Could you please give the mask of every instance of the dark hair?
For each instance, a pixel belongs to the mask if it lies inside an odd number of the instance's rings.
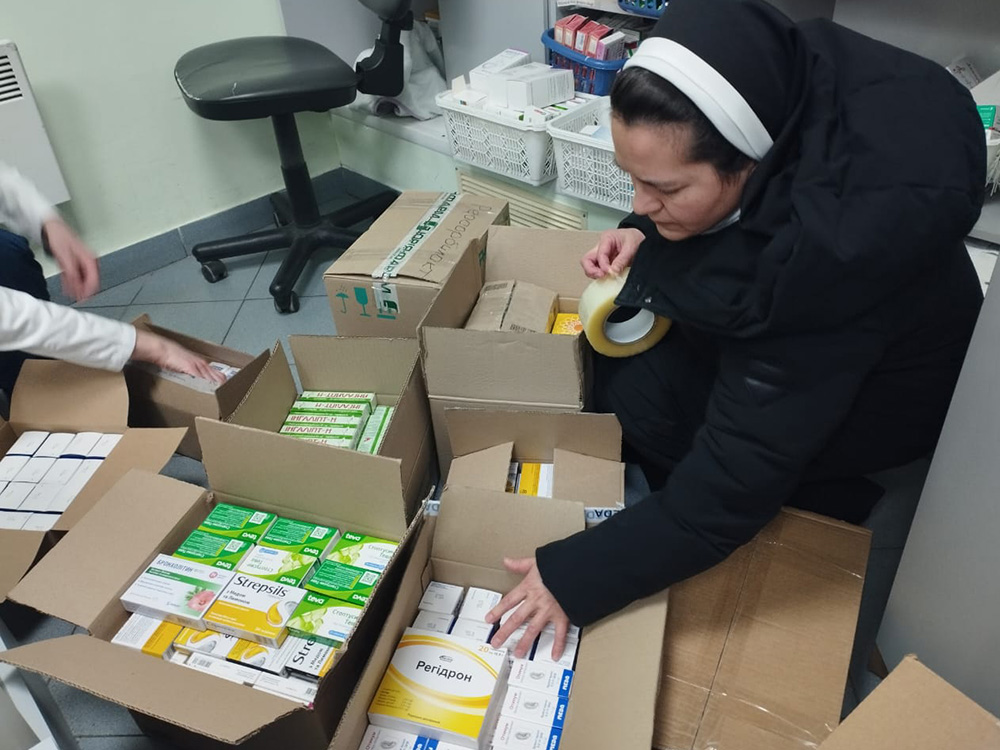
[[[728,142],[700,109],[674,85],[651,71],[641,68],[628,68],[616,77],[610,94],[613,113],[626,125],[688,125],[691,135],[691,144],[688,158],[689,162],[703,162],[711,164],[723,179],[733,178],[752,164],[753,160]]]

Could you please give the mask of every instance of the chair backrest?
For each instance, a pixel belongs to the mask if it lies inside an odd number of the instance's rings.
[[[410,10],[411,4],[411,0],[358,0],[360,3],[386,21],[393,21],[401,18]]]

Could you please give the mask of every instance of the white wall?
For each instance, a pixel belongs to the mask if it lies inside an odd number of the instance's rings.
[[[277,0],[173,0],[156,3],[123,0],[0,0],[0,36],[16,41],[72,196],[61,210],[100,255],[268,193],[282,184],[269,121],[211,122],[195,116],[184,104],[172,76],[175,61],[186,51],[206,43],[240,36],[285,33]],[[339,166],[339,157],[328,115],[312,114],[299,117],[308,162],[314,174]]]

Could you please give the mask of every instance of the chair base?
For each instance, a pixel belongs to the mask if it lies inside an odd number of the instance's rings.
[[[202,272],[207,281],[213,283],[227,276],[223,259],[288,248],[269,288],[278,312],[285,313],[297,312],[299,306],[294,287],[310,257],[322,248],[347,249],[362,233],[349,228],[366,219],[379,216],[399,195],[393,191],[385,191],[320,217],[317,222],[305,225],[295,220],[289,200],[281,193],[271,195],[277,227],[247,235],[200,243],[193,248],[192,254],[202,265]]]

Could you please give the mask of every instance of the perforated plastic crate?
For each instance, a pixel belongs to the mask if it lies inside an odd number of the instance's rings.
[[[555,148],[559,180],[557,186],[560,192],[593,202],[631,212],[634,188],[629,176],[616,165],[612,143],[586,135],[581,135],[580,131],[587,126],[605,124],[610,121],[610,97],[600,97],[550,121],[548,126]]]

